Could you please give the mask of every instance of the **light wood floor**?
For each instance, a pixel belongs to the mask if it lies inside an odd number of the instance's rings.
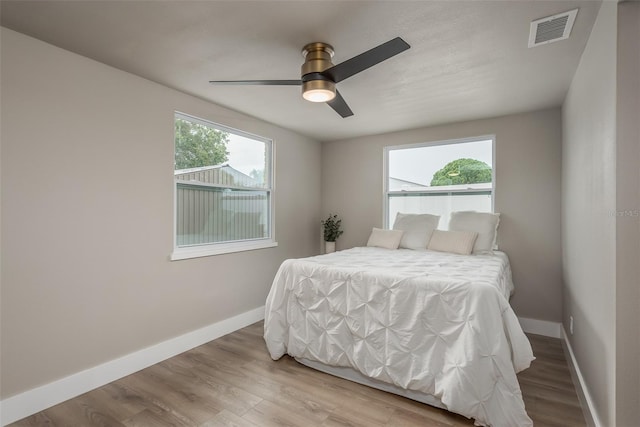
[[[299,364],[287,356],[275,362],[270,359],[262,337],[263,323],[255,324],[17,422],[12,427],[35,426],[62,426],[66,427],[121,426],[133,427],[194,426],[203,427],[226,426],[250,427],[377,426],[473,426],[473,421],[451,413],[315,371]],[[529,335],[537,360],[518,376],[528,412],[536,426],[585,426],[584,420],[564,357],[560,340]]]

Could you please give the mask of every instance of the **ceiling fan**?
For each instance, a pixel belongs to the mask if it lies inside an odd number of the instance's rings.
[[[389,41],[336,65],[331,62],[334,52],[333,47],[327,43],[317,42],[306,44],[301,51],[306,60],[301,67],[301,79],[297,80],[240,80],[210,81],[211,84],[220,85],[271,85],[302,86],[302,94],[303,98],[312,102],[325,102],[344,118],[354,114],[335,87],[337,83],[390,58],[410,48],[408,44],[399,36]]]

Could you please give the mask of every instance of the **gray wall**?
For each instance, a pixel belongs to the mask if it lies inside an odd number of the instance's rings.
[[[1,349],[2,399],[166,340],[262,306],[275,273],[282,259],[317,254],[319,245],[321,144],[299,135],[175,91],[2,28],[1,172],[2,194]],[[173,240],[173,119],[174,109],[275,140],[276,153],[275,188],[276,237],[279,247],[233,254],[170,262]]]
[[[638,409],[640,405],[640,228],[640,2],[627,1],[618,4],[617,74],[616,135],[617,142],[616,147],[617,166],[616,171],[616,210],[621,213],[631,211],[633,216],[618,216],[616,224],[617,249],[616,254],[616,341],[617,345],[616,364],[616,420],[618,425],[632,425],[638,422]]]
[[[518,316],[551,321],[561,321],[562,297],[560,221],[561,138],[562,132],[560,108],[413,130],[332,142],[324,142],[322,146],[322,214],[338,213],[343,220],[345,233],[337,240],[338,249],[365,245],[372,228],[383,226],[383,147],[388,146],[453,139],[491,134],[496,134],[496,180],[495,211],[502,213],[499,234],[499,246],[510,256],[516,290],[511,302]]]
[[[615,425],[614,407],[615,403],[615,251],[615,217],[610,214],[615,211],[616,158],[615,147],[615,102],[616,4],[604,1],[563,106],[563,234],[564,290],[564,327],[569,333],[569,315],[574,317],[574,333],[569,339],[601,420],[607,425]]]
[[[595,407],[595,413],[604,426],[630,426],[637,424],[637,409],[640,405],[639,327],[640,237],[640,142],[638,100],[640,96],[640,4],[632,2],[603,2],[593,29],[563,106],[563,206],[564,324],[568,332],[569,316],[574,317],[574,333],[568,337]]]

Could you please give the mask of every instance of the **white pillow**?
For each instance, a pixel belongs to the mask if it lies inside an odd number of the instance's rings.
[[[425,250],[434,230],[437,228],[440,217],[436,215],[426,214],[409,214],[397,213],[395,221],[393,226],[393,230],[400,230],[405,231],[398,247],[410,249],[421,250]]]
[[[475,242],[473,250],[473,254],[487,253],[491,253],[496,246],[497,232],[500,217],[500,213],[489,213],[470,211],[462,211],[458,212],[452,212],[449,224],[449,230],[456,231],[474,231],[479,234]]]
[[[399,230],[387,230],[383,229],[373,228],[373,229],[368,241],[367,246],[379,247],[383,248],[392,249],[397,249],[403,234],[403,231]]]
[[[464,255],[470,255],[478,236],[478,232],[466,231],[451,231],[435,230],[429,242],[428,249],[431,250],[445,252],[449,252]]]

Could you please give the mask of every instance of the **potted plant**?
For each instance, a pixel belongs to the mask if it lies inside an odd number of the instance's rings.
[[[325,246],[325,253],[331,253],[335,251],[335,243],[338,238],[343,232],[341,229],[341,219],[338,218],[337,214],[330,214],[326,220],[321,221],[323,226]]]

